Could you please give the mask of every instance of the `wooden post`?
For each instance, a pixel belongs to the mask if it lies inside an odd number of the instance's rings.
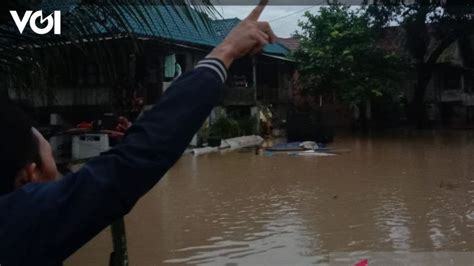
[[[257,60],[256,56],[253,56],[252,59],[252,73],[253,85],[252,90],[253,88],[254,99],[256,110],[256,125],[255,130],[256,128],[256,134],[259,135],[260,129],[260,113],[257,102],[257,88],[258,90],[257,81]]]
[[[257,99],[257,61],[255,56],[253,56],[252,59],[252,74],[253,88],[252,88],[254,91],[254,100],[256,103]]]
[[[113,244],[113,252],[110,257],[110,266],[128,266],[128,256],[126,236],[125,225],[124,220],[125,219],[121,218],[111,225],[112,238]]]

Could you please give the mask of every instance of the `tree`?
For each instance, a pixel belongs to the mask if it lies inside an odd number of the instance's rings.
[[[376,27],[371,18],[363,9],[353,10],[346,6],[336,5],[321,8],[319,14],[315,15],[308,12],[304,15],[308,21],[300,22],[301,31],[296,34],[301,40],[301,48],[295,54],[300,66],[303,90],[314,96],[322,94],[335,93],[338,98],[347,103],[362,105],[375,98],[386,95],[391,95],[397,92],[397,85],[400,78],[403,64],[402,58],[395,54],[385,51],[377,41],[381,30]]]
[[[395,21],[400,24],[406,30],[406,48],[410,53],[414,60],[417,78],[415,83],[413,100],[411,104],[412,110],[411,115],[412,119],[419,128],[423,127],[426,119],[424,99],[427,85],[432,78],[434,67],[440,55],[455,41],[459,41],[465,65],[469,67],[473,66],[473,57],[472,45],[470,42],[468,36],[474,33],[473,20],[474,3],[472,1],[452,0],[420,0],[410,1],[408,5],[402,0],[376,0],[374,1],[364,1],[368,6],[368,12],[381,27],[386,26]],[[435,32],[431,37],[429,31]]]

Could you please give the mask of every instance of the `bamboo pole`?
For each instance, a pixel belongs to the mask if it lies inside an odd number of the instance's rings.
[[[111,230],[113,245],[113,251],[110,256],[110,261],[109,266],[128,266],[128,255],[127,246],[126,233],[124,219],[123,217],[111,225]]]

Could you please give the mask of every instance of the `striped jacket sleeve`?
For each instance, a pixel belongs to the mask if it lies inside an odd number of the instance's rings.
[[[76,173],[71,174],[56,182],[40,184],[30,184],[0,199],[0,208],[7,206],[4,213],[8,219],[8,228],[1,228],[7,225],[0,222],[0,262],[4,265],[55,265],[64,260],[107,226],[130,211],[139,198],[152,188],[180,157],[192,139],[221,97],[222,85],[227,77],[227,71],[223,63],[217,59],[207,58],[200,62],[195,69],[184,74],[174,82],[151,111],[144,114],[128,131],[122,143],[88,163]]]

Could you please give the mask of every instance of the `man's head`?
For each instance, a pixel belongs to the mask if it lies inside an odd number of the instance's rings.
[[[0,107],[0,195],[6,194],[26,184],[33,182],[41,182],[54,180],[58,174],[50,145],[38,131],[32,127],[32,123],[22,111],[18,108],[9,103],[2,103]]]

